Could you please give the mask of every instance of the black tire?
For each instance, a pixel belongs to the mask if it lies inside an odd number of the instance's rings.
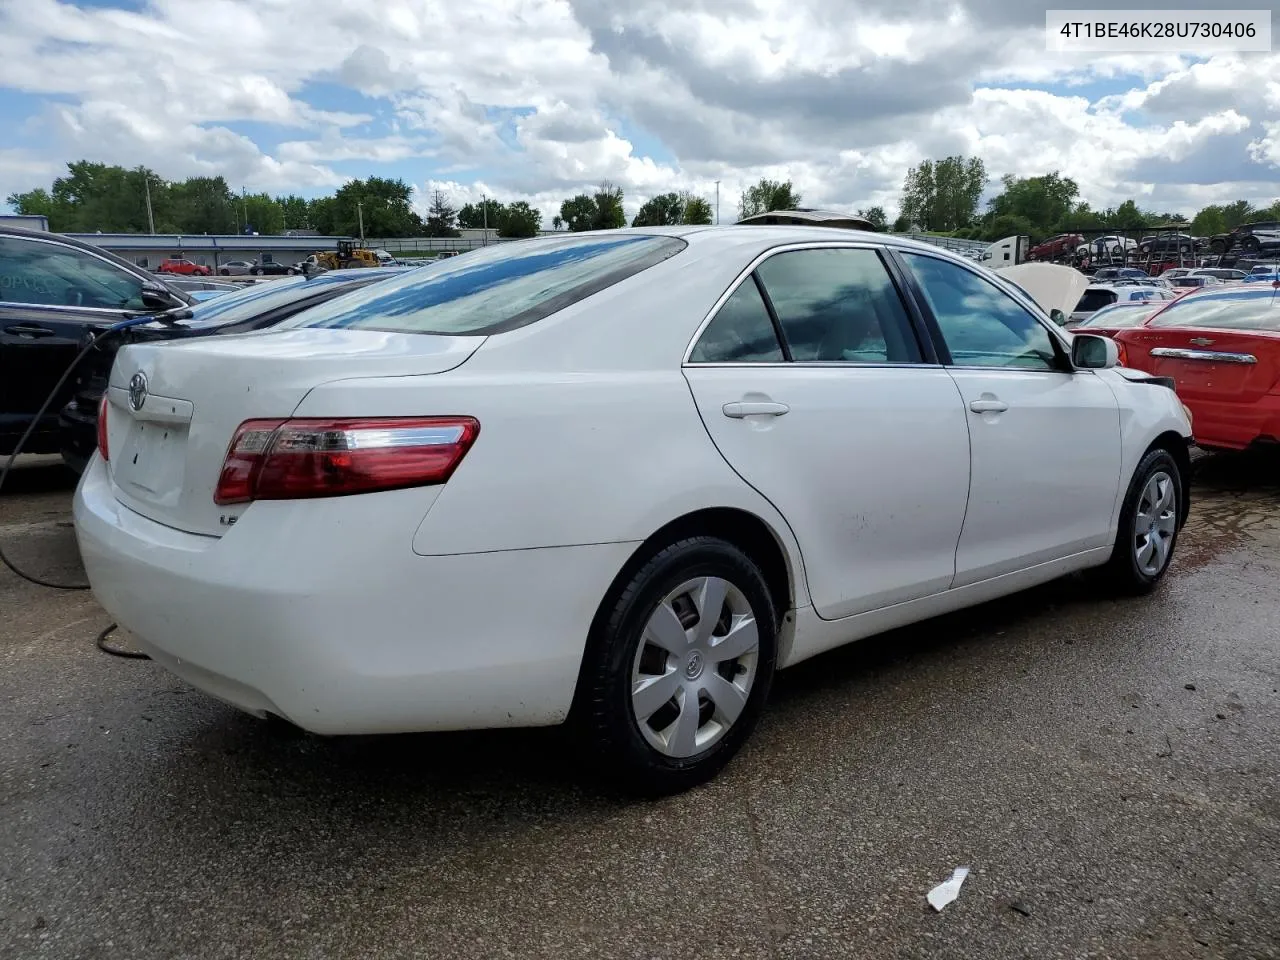
[[[1129,595],[1141,595],[1152,591],[1164,576],[1172,560],[1181,528],[1183,494],[1188,478],[1183,475],[1177,461],[1168,450],[1159,447],[1151,450],[1143,457],[1134,473],[1121,508],[1119,527],[1111,558],[1106,565],[1098,570],[1099,578],[1105,586],[1116,592]],[[1154,573],[1143,569],[1138,560],[1137,549],[1138,532],[1137,528],[1139,507],[1148,483],[1159,473],[1167,475],[1172,481],[1173,514],[1174,520],[1172,533],[1169,537],[1167,555],[1162,565]]]
[[[596,759],[598,769],[629,793],[652,797],[685,791],[712,778],[725,766],[751,734],[767,698],[775,670],[778,615],[760,568],[738,547],[715,537],[698,536],[680,540],[658,551],[640,567],[602,609],[588,641],[574,709],[577,730]],[[687,581],[700,577],[718,577],[728,582],[746,600],[757,625],[759,644],[755,664],[755,676],[739,715],[707,749],[687,757],[671,757],[657,750],[642,733],[632,705],[632,673],[646,626],[664,598]]]
[[[228,276],[230,275],[229,270],[224,268],[220,271],[220,275],[224,276]]]
[[[297,274],[297,270],[291,267],[286,270],[287,275],[292,276]]]
[[[1255,253],[1260,250],[1261,244],[1258,238],[1250,235],[1245,235],[1239,242],[1242,251],[1249,253]]]
[[[255,276],[263,276],[263,270],[259,268],[255,268],[250,272]]]

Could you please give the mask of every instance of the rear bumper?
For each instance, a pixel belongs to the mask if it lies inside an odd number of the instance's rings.
[[[303,504],[254,504],[222,538],[188,534],[144,518],[118,503],[101,457],[94,456],[81,479],[74,502],[75,526],[86,570],[97,599],[158,663],[197,687],[254,715],[277,714],[307,730],[324,734],[362,734],[556,724],[565,718],[571,703],[588,630],[602,596],[635,545],[611,544],[431,557],[416,556],[409,545],[416,525],[391,516],[383,529],[308,524]]]
[[[1254,402],[1227,402],[1183,399],[1193,415],[1193,428],[1196,442],[1202,446],[1226,449],[1242,450],[1256,444],[1280,441],[1280,395],[1267,395]]]

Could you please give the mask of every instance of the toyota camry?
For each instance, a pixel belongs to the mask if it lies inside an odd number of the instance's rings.
[[[262,333],[125,346],[116,357],[100,418],[100,442],[75,494],[75,524],[89,578],[100,602],[167,670],[241,709],[330,735],[572,723],[606,768],[645,792],[682,790],[711,776],[743,745],[762,711],[775,671],[847,642],[1087,569],[1123,592],[1150,591],[1166,572],[1188,507],[1188,419],[1168,380],[1119,367],[1113,340],[1061,332],[1021,290],[963,258],[906,239],[818,227],[739,225],[584,233],[503,243],[338,297]]]

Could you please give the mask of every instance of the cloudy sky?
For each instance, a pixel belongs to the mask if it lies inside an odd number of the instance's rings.
[[[443,187],[459,205],[482,195],[529,200],[550,216],[563,198],[607,178],[625,187],[629,215],[648,195],[688,188],[713,200],[720,179],[721,218],[732,219],[741,188],[763,176],[793,179],[807,204],[846,210],[877,203],[894,212],[904,172],[919,159],[957,153],[982,156],[993,178],[1062,170],[1096,207],[1136,196],[1144,207],[1183,211],[1243,197],[1268,205],[1280,197],[1280,55],[1048,55],[1045,48],[1044,3],[1036,0],[456,0],[77,0],[0,0],[0,196],[48,183],[74,158],[151,167],[167,178],[222,174],[234,188],[320,195],[354,176],[402,176],[422,193]],[[1157,9],[1216,5],[1172,0]]]

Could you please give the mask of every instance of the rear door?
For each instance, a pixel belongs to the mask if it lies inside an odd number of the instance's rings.
[[[802,551],[812,602],[820,617],[836,619],[947,590],[954,576],[956,550],[968,494],[969,450],[964,411],[957,389],[919,334],[883,253],[870,245],[807,245],[778,249],[763,257],[722,301],[690,351],[684,371],[708,433],[728,463],[785,516]]]
[[[950,260],[915,251],[902,253],[920,292],[921,299],[949,353],[948,370],[964,396],[972,459],[970,495],[956,558],[956,587],[1035,566],[1108,544],[1119,487],[1122,454],[1118,402],[1110,387],[1092,371],[1075,371],[1048,327],[1019,302],[980,274]]]
[[[87,332],[121,320],[129,309],[142,309],[142,279],[90,253],[49,238],[30,238],[0,235],[0,433],[16,441],[74,359]],[[78,383],[71,377],[45,414],[50,424],[55,423],[59,410],[72,397]]]

